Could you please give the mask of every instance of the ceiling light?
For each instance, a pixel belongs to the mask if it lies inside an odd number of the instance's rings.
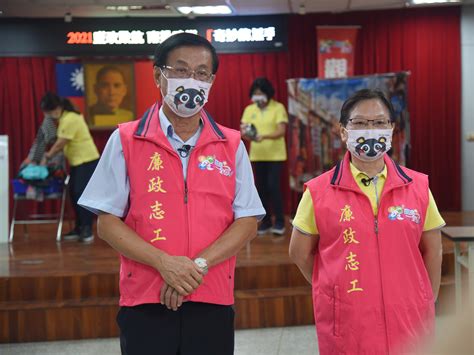
[[[191,12],[197,15],[225,15],[232,14],[232,9],[227,5],[220,5],[216,6],[181,6],[177,7],[177,10],[181,13],[185,15],[187,15],[191,13]]]
[[[143,8],[143,6],[139,5],[124,5],[116,6],[110,5],[105,7],[107,9],[105,10],[114,11],[123,11],[121,12],[131,11],[142,10]]]
[[[66,12],[64,15],[64,22],[68,23],[72,22],[72,14],[70,12]]]
[[[301,15],[305,15],[306,13],[306,9],[304,4],[302,4],[299,6],[298,13]]]
[[[463,0],[410,0],[411,4],[415,5],[432,4],[452,3],[459,3]]]

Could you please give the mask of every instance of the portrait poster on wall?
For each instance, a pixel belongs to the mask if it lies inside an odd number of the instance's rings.
[[[114,127],[118,124],[130,121],[135,119],[135,112],[134,71],[134,67],[133,63],[121,62],[86,62],[84,66],[85,89],[86,109],[86,116],[88,123],[91,128],[110,128]]]

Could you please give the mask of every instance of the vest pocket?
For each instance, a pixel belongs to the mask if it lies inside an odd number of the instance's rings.
[[[334,321],[333,328],[333,332],[334,336],[339,337],[340,335],[340,301],[339,286],[335,284],[333,292],[333,317]]]
[[[123,256],[121,260],[121,271],[122,273],[120,282],[121,294],[125,294],[127,298],[133,296],[133,291],[131,287],[136,279],[135,270],[136,272],[136,262]],[[132,229],[137,233],[140,233],[140,231],[137,231],[137,224],[136,219],[132,217],[128,226]]]
[[[230,297],[233,297],[234,291],[234,281],[232,275],[232,266],[231,259],[229,259],[225,262],[227,262],[228,271],[227,275],[229,284],[228,289],[229,289]]]
[[[431,285],[428,286],[425,282],[423,278],[423,276],[419,275],[419,282],[420,286],[423,296],[426,301],[433,301],[433,294],[431,289]]]
[[[133,295],[133,290],[131,290],[131,287],[134,283],[136,279],[136,275],[135,274],[136,270],[134,261],[129,259],[125,259],[127,260],[122,260],[122,266],[121,264],[122,272],[122,276],[120,284],[121,290],[121,294],[127,296],[125,297],[129,297]]]

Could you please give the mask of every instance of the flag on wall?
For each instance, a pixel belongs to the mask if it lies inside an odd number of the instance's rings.
[[[80,112],[84,114],[85,105],[84,94],[84,82],[83,65],[80,63],[57,63],[56,69],[57,94],[62,97],[68,98],[76,107]]]
[[[358,27],[354,26],[337,27],[333,26],[317,26],[316,30],[317,34],[318,62],[318,78],[340,78],[354,76],[354,64],[355,48],[358,30]]]

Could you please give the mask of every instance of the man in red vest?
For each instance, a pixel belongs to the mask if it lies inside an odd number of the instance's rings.
[[[412,353],[434,329],[434,305],[440,285],[442,256],[440,228],[445,224],[439,213],[429,188],[427,176],[398,165],[385,154],[390,148],[395,116],[392,105],[379,90],[361,90],[352,95],[342,106],[340,121],[340,135],[348,150],[343,160],[331,170],[308,182],[296,214],[290,246],[290,255],[313,288],[313,302],[320,354],[381,354]]]
[[[163,98],[163,105],[153,104],[140,120],[122,124],[111,136],[95,173],[81,198],[80,204],[98,214],[98,235],[120,253],[120,309],[117,320],[121,333],[120,337],[122,353],[131,355],[162,354],[200,354],[211,355],[232,354],[234,346],[234,324],[233,298],[235,255],[248,242],[256,236],[257,222],[265,213],[255,187],[250,163],[239,132],[219,125],[203,109],[218,68],[218,58],[214,48],[205,38],[192,34],[183,33],[170,37],[156,49],[154,64],[154,78]]]

